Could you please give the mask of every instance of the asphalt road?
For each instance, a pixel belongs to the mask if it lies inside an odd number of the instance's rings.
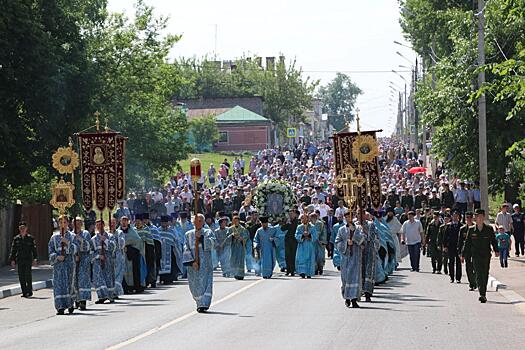
[[[488,292],[489,303],[483,305],[477,302],[477,292],[469,292],[467,284],[449,284],[447,276],[429,274],[429,263],[424,258],[423,273],[411,273],[405,262],[387,284],[377,289],[372,303],[361,303],[362,309],[347,309],[339,293],[339,273],[330,269],[323,276],[307,280],[286,277],[279,273],[272,280],[264,280],[251,276],[242,282],[216,276],[214,287],[214,302],[208,314],[197,314],[186,282],[151,290],[141,295],[127,296],[111,305],[88,305],[89,311],[63,316],[55,316],[51,290],[39,290],[32,299],[11,297],[0,300],[0,349],[53,349],[65,347],[80,349],[192,349],[197,347],[205,349],[342,349],[350,348],[388,349],[437,348],[488,349],[521,346],[525,332],[525,316],[520,309],[495,292]]]

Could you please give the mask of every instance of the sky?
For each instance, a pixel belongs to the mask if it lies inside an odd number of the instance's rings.
[[[155,8],[157,14],[169,17],[167,32],[183,36],[175,46],[171,57],[215,56],[221,60],[228,60],[251,54],[263,57],[285,55],[287,60],[296,59],[297,65],[302,67],[305,76],[320,80],[323,85],[329,82],[338,71],[347,74],[363,91],[356,104],[360,111],[362,130],[383,129],[381,136],[390,135],[394,129],[397,112],[397,92],[393,99],[390,86],[394,84],[397,89],[404,89],[404,80],[391,70],[399,71],[410,83],[410,70],[399,65],[410,67],[411,62],[415,62],[416,55],[410,48],[398,45],[394,41],[410,46],[404,39],[399,23],[399,6],[397,0],[327,0],[323,1],[303,0],[268,0],[264,1],[238,0],[219,1],[215,0],[144,0],[146,4]],[[134,0],[109,0],[109,10],[124,13],[132,18]]]

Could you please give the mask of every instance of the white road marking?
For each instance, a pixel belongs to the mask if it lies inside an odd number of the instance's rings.
[[[172,326],[185,320],[197,314],[198,314],[196,310],[179,317],[162,325],[158,326],[125,341],[109,347],[105,350],[116,350],[132,344],[138,341],[154,334],[162,330]],[[242,293],[260,283],[265,280],[260,279],[234,292],[211,304],[211,307],[215,306],[232,298]]]

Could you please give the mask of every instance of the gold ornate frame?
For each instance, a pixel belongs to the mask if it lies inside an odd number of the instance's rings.
[[[67,147],[60,147],[52,156],[52,164],[55,169],[61,174],[72,174],[79,165],[79,155],[73,150],[71,146]],[[63,163],[63,159],[66,159],[69,158],[69,163],[65,164]]]
[[[373,162],[379,153],[379,149],[378,144],[374,137],[370,135],[359,135],[355,140],[352,145],[352,155],[354,159],[363,162]],[[364,152],[362,148],[367,147],[364,149],[368,149],[368,152]]]
[[[74,187],[72,183],[66,182],[62,179],[57,183],[53,184],[51,188],[52,196],[50,203],[54,208],[58,209],[60,213],[63,213],[75,203],[73,192],[74,191]]]

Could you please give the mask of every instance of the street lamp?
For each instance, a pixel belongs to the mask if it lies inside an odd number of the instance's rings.
[[[397,56],[398,55],[407,61],[411,64],[412,64],[412,61],[407,58],[402,54],[398,51],[396,51]]]

